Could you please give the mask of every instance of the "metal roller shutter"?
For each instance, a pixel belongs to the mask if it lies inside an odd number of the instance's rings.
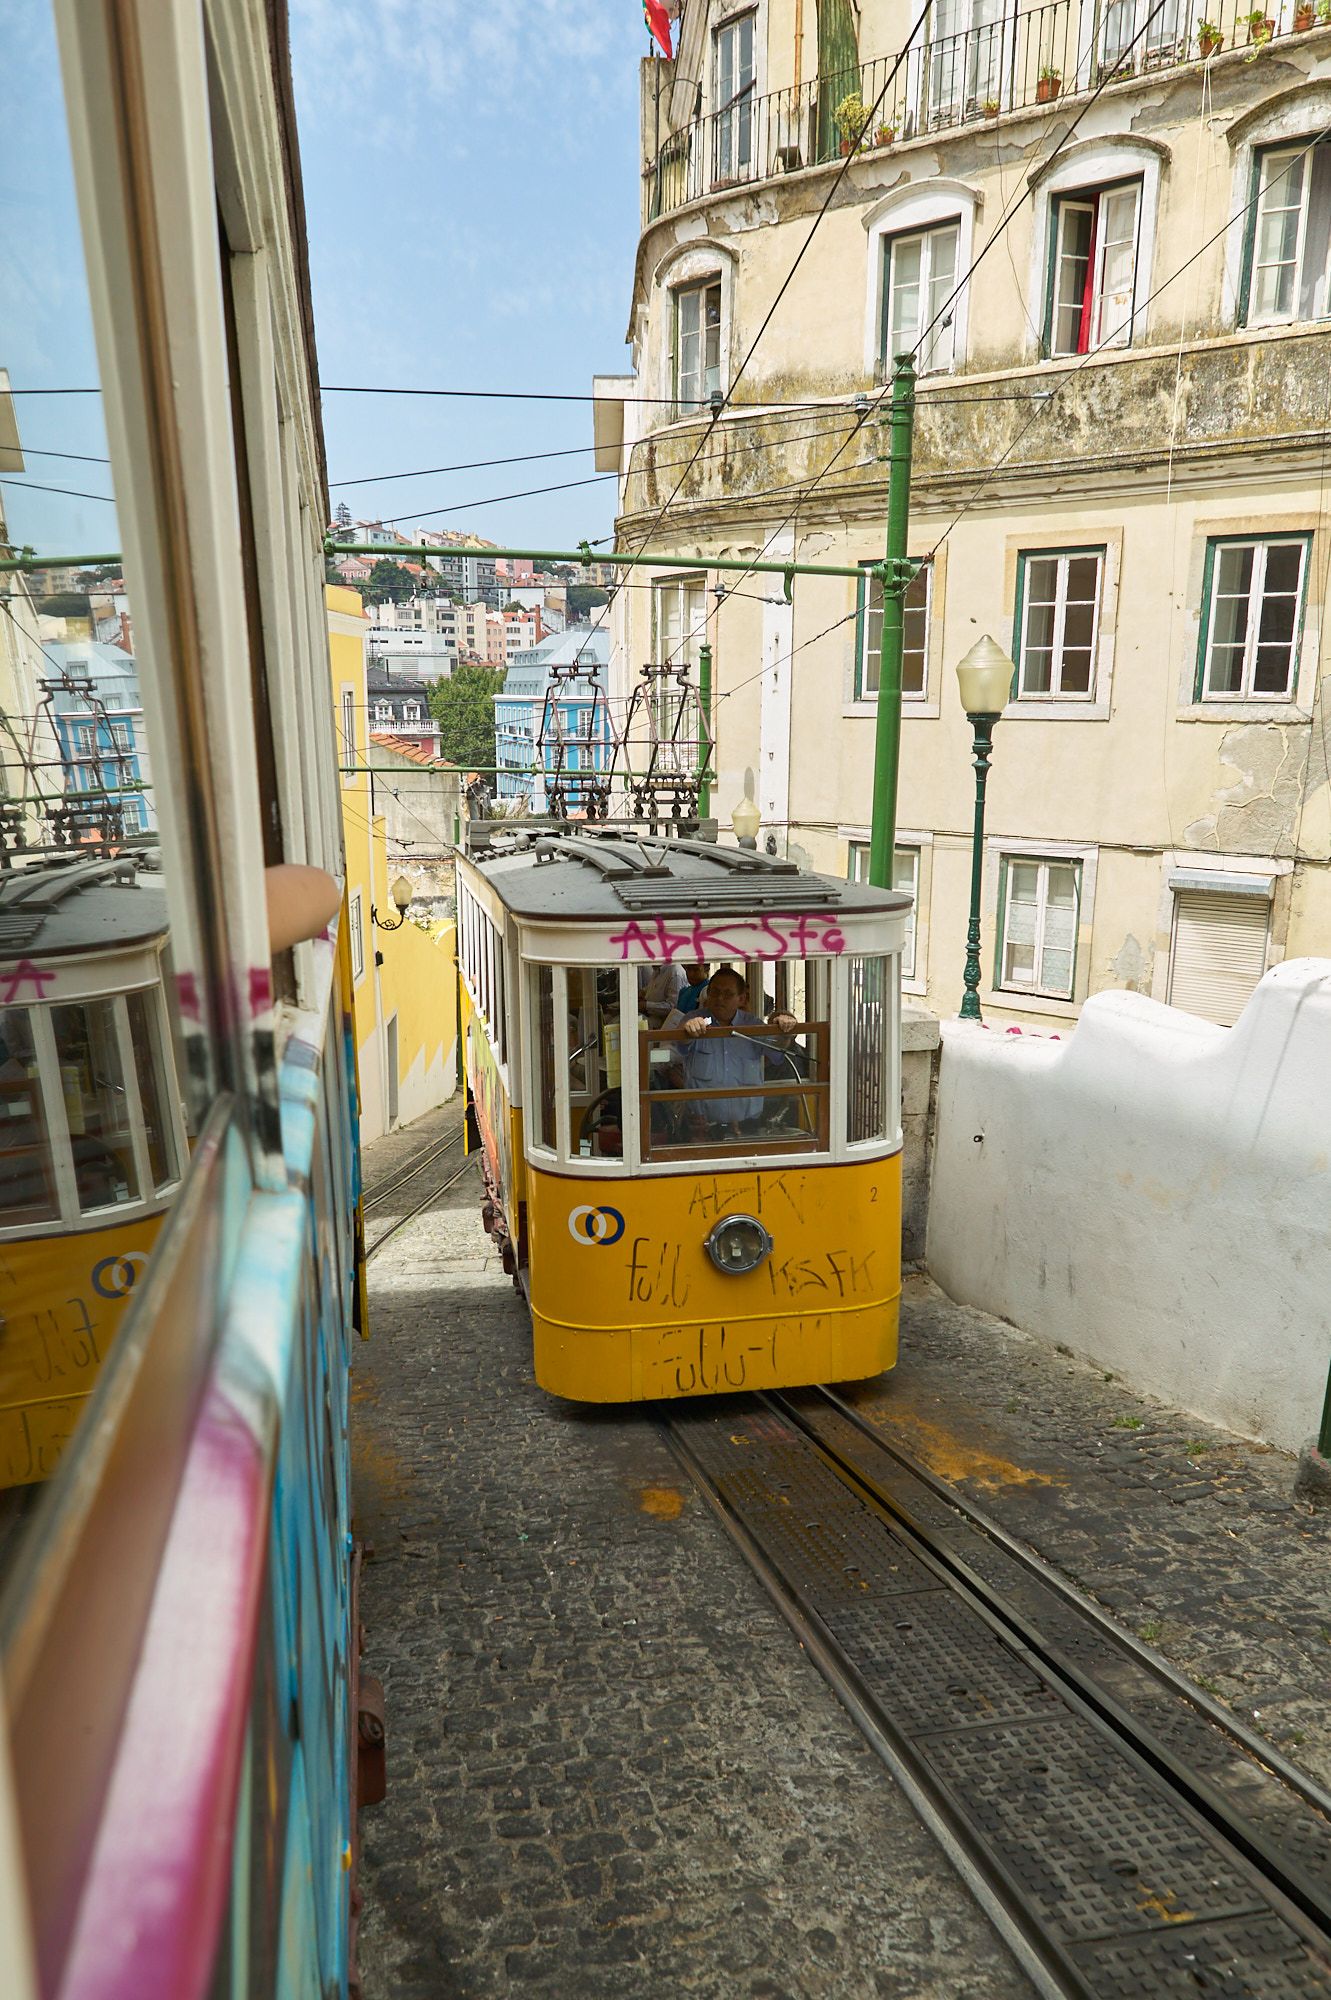
[[[1169,1003],[1225,1026],[1234,1024],[1262,975],[1266,964],[1270,903],[1261,896],[1176,892],[1169,993]]]

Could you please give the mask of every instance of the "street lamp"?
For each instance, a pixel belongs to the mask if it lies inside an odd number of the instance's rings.
[[[973,728],[973,758],[976,774],[970,911],[961,1019],[982,1020],[978,994],[981,972],[980,952],[981,938],[980,918],[986,781],[992,745],[993,729],[1009,698],[1015,670],[1012,660],[988,634],[975,644],[956,668],[963,707]]]
[[[751,850],[756,850],[758,832],[761,822],[761,812],[748,791],[732,809],[731,825],[739,846]]]
[[[398,913],[396,922],[379,918],[375,907],[371,908],[371,920],[379,929],[390,931],[400,928],[405,920],[407,911],[413,899],[414,887],[410,880],[403,875],[399,875],[392,883],[390,893]]]

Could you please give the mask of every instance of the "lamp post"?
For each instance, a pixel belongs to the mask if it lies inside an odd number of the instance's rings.
[[[976,773],[970,910],[961,1019],[982,1020],[978,995],[981,973],[981,930],[980,921],[986,782],[992,746],[993,729],[1009,697],[1015,670],[1012,660],[990,636],[985,634],[956,666],[962,704],[973,729],[973,759]]]
[[[731,825],[739,847],[756,851],[758,831],[761,823],[761,813],[751,795],[746,791],[745,797],[732,808]]]
[[[375,908],[371,907],[371,919],[378,929],[391,931],[401,927],[414,895],[413,885],[405,875],[399,875],[391,884],[390,895],[398,913],[396,922],[379,917]]]

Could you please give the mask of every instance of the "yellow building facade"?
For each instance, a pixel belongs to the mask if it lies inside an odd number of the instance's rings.
[[[371,775],[366,762],[369,716],[366,680],[366,622],[358,592],[331,585],[326,590],[332,696],[339,754],[346,863],[347,928],[351,955],[363,1142],[372,1140],[444,1102],[457,1087],[457,988],[454,923],[423,926],[408,918],[400,923],[392,899],[385,816],[374,810]]]
[[[1325,667],[1331,152],[1331,27],[1289,4],[1259,18],[1206,6],[1217,50],[1196,5],[994,4],[938,6],[914,40],[907,0],[763,0],[747,10],[710,0],[686,10],[676,62],[643,66],[643,214],[628,326],[636,371],[608,459],[621,474],[617,546],[698,557],[697,567],[618,595],[611,615],[620,698],[646,662],[681,664],[712,642],[720,817],[751,789],[767,848],[843,874],[863,866],[871,813],[879,609],[868,581],[797,578],[789,605],[779,579],[708,570],[708,555],[858,566],[883,557],[887,499],[887,384],[894,354],[913,350],[919,368],[910,552],[925,565],[907,603],[897,882],[917,896],[906,988],[939,1014],[955,1013],[964,987],[974,777],[954,666],[985,632],[1015,659],[1014,691],[995,736],[984,863],[982,1000],[988,1017],[1057,1030],[1093,990],[1123,986],[1229,1022],[1268,966],[1331,949],[1331,824]]]

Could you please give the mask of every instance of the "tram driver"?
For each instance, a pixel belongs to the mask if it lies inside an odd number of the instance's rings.
[[[721,1088],[730,1085],[760,1089],[775,1058],[781,1057],[797,1024],[794,1016],[787,1011],[773,1011],[767,1024],[778,1029],[783,1039],[770,1038],[761,1042],[733,1032],[708,1035],[708,1027],[732,1030],[764,1026],[761,1018],[748,1010],[749,993],[746,981],[733,967],[722,966],[710,976],[697,1011],[685,1017],[677,1012],[668,1019],[666,1027],[682,1026],[686,1039],[681,1046],[681,1081],[685,1091]],[[764,1115],[764,1097],[738,1094],[732,1098],[706,1098],[697,1103],[698,1112],[710,1128],[720,1128],[727,1136],[738,1137],[742,1127],[752,1127]]]

